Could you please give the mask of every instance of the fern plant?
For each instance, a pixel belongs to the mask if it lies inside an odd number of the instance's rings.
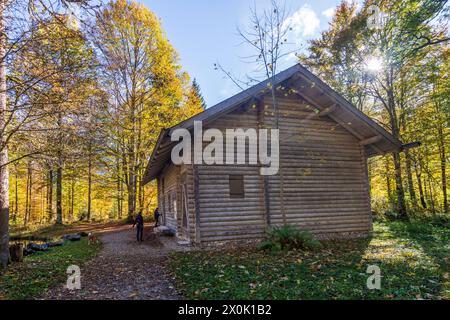
[[[267,233],[267,239],[262,242],[259,246],[259,250],[268,250],[272,251],[289,250],[295,249],[314,250],[321,248],[321,243],[313,237],[312,233],[308,231],[304,231],[299,229],[293,225],[283,225],[285,226],[275,227],[271,228]]]

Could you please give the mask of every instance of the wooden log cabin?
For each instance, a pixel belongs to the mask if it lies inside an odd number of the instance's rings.
[[[149,162],[145,175],[145,184],[157,179],[159,207],[164,225],[176,230],[178,237],[196,244],[207,244],[220,241],[243,240],[263,238],[268,227],[286,224],[291,224],[312,232],[318,237],[352,237],[370,234],[372,227],[372,219],[367,161],[369,157],[402,150],[403,144],[301,65],[295,65],[274,77],[238,94],[171,128],[162,130]],[[232,128],[275,128],[277,121],[279,130],[279,173],[270,177],[260,175],[260,165],[226,165],[186,164],[175,166],[171,160],[171,150],[178,142],[171,142],[171,135],[178,127],[193,131],[194,121],[202,121],[204,130],[214,127],[223,131]],[[272,83],[276,89],[276,110],[274,106],[270,88]]]

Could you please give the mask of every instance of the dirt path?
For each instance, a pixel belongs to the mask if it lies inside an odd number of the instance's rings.
[[[41,299],[53,299],[122,300],[128,300],[181,299],[182,297],[176,290],[167,270],[168,254],[173,251],[187,250],[190,248],[177,245],[176,239],[156,236],[150,228],[146,228],[144,235],[144,242],[138,244],[135,239],[135,230],[128,226],[121,226],[110,230],[106,230],[100,237],[103,246],[101,251],[96,258],[89,262],[81,268],[81,290],[70,291],[62,286],[47,291]]]

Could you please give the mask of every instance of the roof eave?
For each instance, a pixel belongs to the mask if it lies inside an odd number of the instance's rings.
[[[154,180],[157,176],[157,174],[152,173],[151,170],[152,165],[156,160],[156,156],[160,146],[167,136],[169,131],[169,129],[163,128],[160,132],[157,142],[152,152],[152,154],[149,161],[144,174],[143,180],[143,184],[145,185]]]

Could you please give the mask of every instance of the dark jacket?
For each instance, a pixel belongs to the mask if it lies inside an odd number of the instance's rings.
[[[154,217],[156,221],[160,216],[159,210],[157,208],[154,212]]]
[[[144,223],[144,220],[142,215],[140,214],[139,213],[135,219],[134,225],[132,226],[137,225],[137,227],[143,227]]]

